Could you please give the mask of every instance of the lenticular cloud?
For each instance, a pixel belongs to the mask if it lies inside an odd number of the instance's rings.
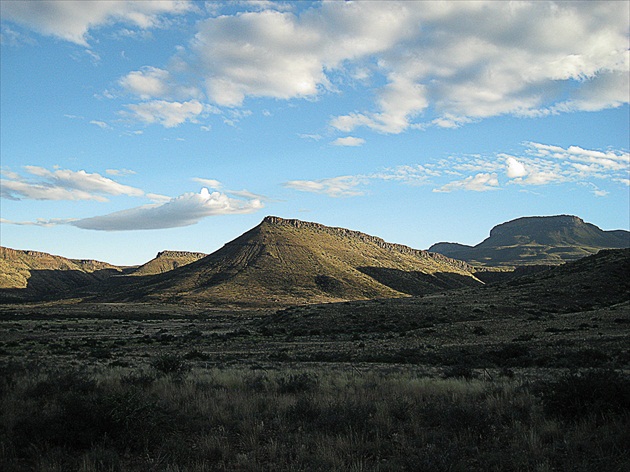
[[[193,225],[205,217],[210,216],[229,214],[242,214],[255,212],[264,206],[259,199],[243,200],[231,198],[224,194],[217,192],[210,193],[207,188],[203,188],[200,193],[186,193],[163,204],[152,204],[95,217],[74,221],[68,224],[84,229],[107,231],[118,231],[164,229]]]

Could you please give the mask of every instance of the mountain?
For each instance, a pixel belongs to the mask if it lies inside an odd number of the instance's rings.
[[[587,337],[586,329],[598,327],[592,321],[604,322],[600,316],[606,316],[610,323],[619,323],[620,341],[623,345],[623,328],[630,320],[628,313],[630,298],[630,249],[612,249],[555,267],[534,275],[520,277],[507,282],[424,296],[383,300],[360,301],[286,308],[259,322],[269,331],[292,333],[307,333],[315,330],[330,333],[365,333],[386,332],[394,327],[401,332],[411,330],[431,332],[451,330],[446,345],[451,344],[461,357],[463,344],[458,346],[454,340],[461,342],[468,336],[467,349],[479,342],[480,336],[469,336],[475,323],[483,321],[486,326],[497,324],[508,333],[521,333],[525,340],[540,336],[544,344],[553,345],[555,341],[543,338],[547,333],[532,334],[537,320],[553,323],[557,333],[564,329],[583,333],[579,337]],[[595,333],[598,342],[615,342],[614,336],[607,339]],[[581,321],[570,328],[566,327],[577,314]],[[426,352],[428,347],[424,344],[421,352]],[[457,328],[455,322],[459,324],[464,330]],[[588,320],[587,325],[577,325]],[[621,351],[628,352],[624,345]]]
[[[473,268],[467,264],[444,256],[389,243],[379,238],[348,229],[328,227],[320,224],[270,216],[265,218],[260,224],[206,257],[171,271],[153,276],[116,278],[104,290],[93,293],[96,301],[126,301],[195,302],[246,305],[267,305],[309,303],[417,295],[448,289],[481,284],[472,274]]]
[[[18,250],[0,246],[0,288],[3,301],[18,300],[33,298],[44,298],[57,295],[68,290],[92,284],[110,277],[115,274],[122,274],[125,269],[107,263],[93,260],[85,260],[71,259],[36,251]]]
[[[198,252],[178,251],[166,251],[159,252],[155,258],[133,270],[129,275],[138,276],[151,275],[160,274],[194,262],[206,256],[207,254]]]
[[[519,218],[496,226],[491,230],[488,238],[475,246],[471,246],[455,243],[440,242],[430,247],[429,251],[437,252],[447,256],[465,261],[473,265],[485,266],[556,265],[596,253],[601,249],[630,247],[630,232],[623,230],[605,231],[575,216],[564,215],[556,216],[530,217]]]

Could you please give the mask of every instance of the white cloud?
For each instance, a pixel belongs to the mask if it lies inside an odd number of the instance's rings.
[[[592,180],[607,181],[630,186],[630,173],[629,152],[609,149],[605,151],[585,149],[575,145],[564,148],[559,146],[536,143],[526,143],[522,155],[515,156],[502,153],[494,155],[469,155],[453,156],[424,164],[402,165],[363,175],[349,175],[318,180],[298,180],[287,182],[284,186],[301,191],[323,194],[332,197],[365,195],[363,187],[377,181],[392,182],[408,185],[436,185],[434,192],[471,191],[483,191],[496,190],[506,185],[533,186],[543,186],[555,184],[575,184],[590,187],[594,196],[605,196],[610,192],[594,184]],[[457,180],[448,182],[444,180],[455,175]]]
[[[601,172],[630,170],[630,153],[626,151],[609,151],[589,150],[573,145],[565,149],[559,146],[540,144],[531,142],[527,144],[529,148],[528,153],[535,156],[556,159],[562,161],[574,163],[580,163],[589,165],[594,172]]]
[[[30,199],[37,200],[94,200],[103,202],[108,200],[104,196],[88,192],[75,189],[70,189],[44,184],[19,181],[13,181],[2,179],[0,182],[0,197],[12,200]]]
[[[112,129],[110,125],[105,122],[101,121],[93,120],[89,122],[89,123],[97,126],[102,129]]]
[[[294,180],[283,183],[285,187],[300,191],[314,193],[323,194],[333,198],[342,197],[348,197],[365,195],[363,191],[356,188],[365,183],[365,178],[360,176],[340,176],[331,178],[316,180]]]
[[[244,200],[234,199],[218,192],[210,192],[205,188],[199,193],[187,193],[161,204],[152,204],[95,217],[72,221],[68,224],[84,229],[104,231],[118,231],[141,230],[162,229],[180,227],[192,225],[209,216],[250,213],[258,211],[264,207],[263,203],[258,199]]]
[[[152,98],[161,98],[169,95],[169,83],[172,79],[168,71],[153,67],[147,66],[139,71],[133,71],[119,80],[119,84],[128,91],[138,96],[143,100],[148,100]]]
[[[428,183],[432,177],[437,177],[441,175],[441,171],[432,168],[431,164],[427,165],[403,165],[392,168],[388,168],[383,171],[368,176],[372,179],[375,179],[387,181],[395,181],[410,185],[423,185]]]
[[[341,137],[334,140],[331,144],[338,146],[356,147],[361,146],[365,143],[364,139],[351,136]]]
[[[318,141],[322,139],[322,136],[318,134],[299,134],[298,136],[302,139],[312,140],[314,141]]]
[[[280,8],[279,3],[257,2],[255,10],[240,4],[242,12],[217,15],[198,22],[195,37],[172,57],[167,68],[148,65],[121,77],[120,85],[143,100],[156,100],[140,104],[136,118],[149,123],[168,123],[162,119],[146,119],[146,115],[155,116],[155,103],[194,100],[229,108],[240,107],[249,96],[286,100],[313,99],[325,92],[344,93],[343,86],[362,87],[383,84],[367,92],[375,98],[372,106],[331,117],[330,126],[347,134],[360,127],[393,134],[430,125],[451,128],[497,115],[540,116],[561,112],[599,110],[628,103],[629,66],[627,18],[630,13],[628,2],[386,2],[319,2],[302,9]],[[107,21],[130,21],[147,28],[160,13],[187,11],[191,5],[167,3],[160,9],[135,13],[136,6],[158,2],[114,2],[125,6],[103,8]],[[77,37],[85,38],[86,22]]]
[[[107,201],[106,195],[124,195],[137,197],[145,195],[143,191],[137,188],[121,184],[111,179],[104,177],[97,173],[88,173],[83,170],[77,171],[59,169],[51,171],[39,166],[24,166],[26,172],[41,179],[37,181],[30,180],[15,173],[2,172],[10,179],[2,179],[1,196],[8,199],[17,200],[23,199],[48,200],[88,200]]]
[[[276,201],[266,196],[254,193],[244,189],[242,190],[226,190],[227,194],[243,198],[254,200],[259,200],[264,202],[267,201]]]
[[[506,156],[507,172],[507,176],[510,178],[518,178],[525,177],[528,173],[527,169],[526,169],[525,165],[515,158],[511,156]]]
[[[611,150],[603,151],[586,149],[574,145],[564,148],[560,146],[529,142],[523,155],[518,158],[500,153],[499,158],[505,160],[507,177],[511,179],[512,183],[523,185],[546,185],[551,183],[570,182],[587,182],[591,179],[600,179],[618,181],[630,172],[630,155],[627,151]],[[597,196],[604,190],[598,190]]]
[[[118,176],[135,175],[136,173],[135,171],[127,169],[106,169],[105,173],[109,175]]]
[[[220,189],[224,186],[223,185],[220,181],[213,179],[196,178],[192,178],[191,180],[201,184],[209,188],[214,189]]]
[[[482,191],[497,190],[499,187],[499,182],[496,174],[480,173],[458,181],[453,181],[439,188],[434,189],[433,192],[443,192],[448,193],[457,190],[464,190],[482,192]]]
[[[0,9],[3,20],[13,21],[44,35],[54,36],[84,46],[88,46],[89,30],[114,22],[120,22],[144,29],[160,26],[164,15],[171,14],[182,14],[194,8],[193,4],[183,0],[148,0],[138,1],[128,0],[106,1],[69,1],[47,0],[30,1],[16,0],[1,0]]]
[[[0,223],[7,224],[17,225],[22,226],[32,226],[51,227],[55,226],[68,224],[76,220],[72,219],[48,219],[50,220],[42,219],[38,219],[34,221],[17,221],[9,220],[4,218],[0,218]]]
[[[127,107],[132,113],[121,112],[125,115],[130,116],[142,122],[151,124],[158,123],[167,128],[175,127],[187,121],[195,122],[198,117],[204,113],[205,108],[203,104],[196,100],[192,100],[185,102],[170,102],[162,100],[154,100],[135,104],[128,104]]]

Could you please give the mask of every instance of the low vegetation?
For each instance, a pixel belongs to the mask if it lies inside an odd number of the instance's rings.
[[[0,396],[4,408],[0,417],[0,466],[1,470],[94,471],[154,470],[175,471],[240,470],[364,470],[385,471],[600,470],[627,470],[630,466],[630,424],[629,379],[619,373],[598,371],[533,382],[511,379],[428,378],[413,372],[393,369],[362,371],[351,369],[258,370],[235,368],[181,370],[181,362],[156,358],[142,370],[113,367],[59,371],[4,364]],[[611,389],[621,395],[604,404],[590,392]]]
[[[85,471],[361,471],[545,471],[630,471],[630,309],[628,272],[630,255],[629,250],[608,252],[534,276],[476,289],[457,290],[414,297],[264,309],[213,307],[206,304],[55,303],[0,305],[0,470]]]

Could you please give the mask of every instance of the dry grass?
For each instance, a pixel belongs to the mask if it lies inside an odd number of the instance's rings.
[[[630,405],[614,413],[585,414],[574,418],[560,417],[546,410],[545,395],[551,395],[556,385],[549,381],[535,386],[512,380],[492,381],[428,378],[406,373],[370,371],[362,374],[316,368],[308,370],[197,369],[180,376],[149,370],[113,368],[69,372],[25,371],[14,367],[4,371],[1,399],[4,406],[0,420],[0,469],[5,470],[93,471],[140,470],[198,471],[215,470],[362,470],[385,471],[416,470],[497,470],[627,470],[630,460],[627,449],[630,427]]]

